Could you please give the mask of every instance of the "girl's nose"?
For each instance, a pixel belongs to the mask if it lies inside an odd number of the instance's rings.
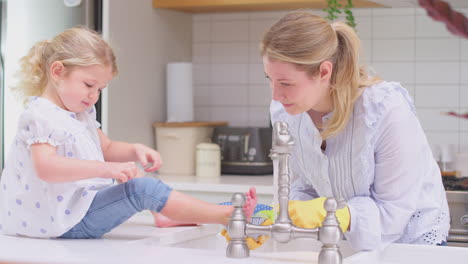
[[[98,98],[99,96],[99,91],[93,91],[89,93],[88,96],[89,98],[94,100]]]

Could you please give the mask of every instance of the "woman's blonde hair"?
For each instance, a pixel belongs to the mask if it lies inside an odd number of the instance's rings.
[[[360,94],[359,89],[381,81],[377,78],[369,78],[365,66],[359,66],[360,41],[354,30],[343,22],[337,22],[330,24],[322,18],[307,12],[296,11],[285,15],[266,32],[261,44],[261,55],[276,60],[292,63],[300,70],[307,72],[311,77],[319,74],[320,66],[323,61],[330,61],[333,65],[333,69],[330,84],[331,88],[330,92],[332,100],[334,112],[330,120],[326,125],[321,133],[323,140],[337,134],[345,127],[353,110],[354,103]]]
[[[49,80],[49,70],[52,63],[59,60],[65,67],[66,71],[69,71],[76,67],[98,65],[111,66],[114,77],[118,72],[115,56],[111,47],[98,33],[84,27],[75,27],[67,30],[59,34],[49,41],[41,41],[37,43],[29,50],[28,54],[20,59],[20,68],[17,73],[18,83],[12,88],[23,100],[26,104],[28,96],[38,96],[42,94]]]

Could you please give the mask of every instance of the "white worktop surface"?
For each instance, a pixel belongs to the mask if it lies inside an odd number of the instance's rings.
[[[15,237],[0,235],[0,263],[151,263],[187,263],[191,264],[200,263],[243,263],[280,263],[284,264],[301,263],[317,263],[317,253],[304,251],[275,253],[258,253],[252,250],[250,259],[230,259],[225,257],[225,247],[223,243],[219,243],[211,248],[195,248],[184,248],[173,246],[174,243],[186,241],[211,234],[213,237],[221,227],[217,225],[208,225],[192,227],[158,228],[153,226],[152,216],[147,212],[143,212],[136,215],[101,239],[72,240],[60,239],[38,239]],[[380,253],[374,252],[361,252],[344,259],[344,264],[365,263],[380,264],[399,263],[419,263],[430,264],[453,263],[465,263],[468,258],[468,248],[423,246],[413,245],[403,245],[393,244]]]
[[[157,177],[177,190],[182,191],[195,191],[218,192],[224,192],[228,191],[233,193],[238,192],[246,192],[250,186],[255,186],[258,194],[273,194],[273,175],[267,175],[256,176],[248,175],[225,175],[215,178],[202,178],[193,176],[181,175],[158,175]]]

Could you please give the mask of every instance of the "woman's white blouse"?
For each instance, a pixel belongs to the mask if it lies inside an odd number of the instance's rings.
[[[57,148],[57,154],[61,156],[74,159],[103,161],[103,155],[100,145],[97,129],[100,125],[95,119],[96,115],[94,106],[82,113],[75,113],[64,110],[46,99],[39,97],[31,97],[28,106],[20,117],[17,133],[12,146],[8,154],[1,180],[0,195],[0,229],[4,234],[34,237],[57,237],[63,234],[79,222],[85,215],[97,191],[102,188],[112,184],[112,179],[95,178],[77,181],[60,183],[48,183],[38,178],[33,168],[30,149],[31,145],[37,143],[47,143]]]
[[[293,136],[297,141],[290,160],[292,177],[291,199],[306,200],[321,196],[342,198],[347,202],[351,215],[351,229],[344,235],[356,250],[373,250],[393,242],[427,244],[436,244],[446,240],[449,228],[449,214],[445,191],[442,184],[440,172],[422,128],[417,118],[413,102],[407,92],[398,82],[383,82],[366,88],[355,104],[353,112],[344,130],[337,135],[326,140],[326,148],[323,152],[321,148],[322,141],[319,133],[308,114],[289,115],[278,101],[272,101],[270,109],[272,122],[279,121],[286,121]],[[333,112],[322,117],[325,124]]]

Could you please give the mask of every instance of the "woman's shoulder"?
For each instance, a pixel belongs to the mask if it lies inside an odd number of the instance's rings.
[[[356,107],[357,112],[364,116],[366,124],[370,127],[375,127],[383,117],[389,114],[394,108],[402,107],[416,114],[416,111],[413,100],[406,89],[398,82],[391,82],[383,81],[367,87],[363,91],[360,97],[356,102],[355,109]]]

